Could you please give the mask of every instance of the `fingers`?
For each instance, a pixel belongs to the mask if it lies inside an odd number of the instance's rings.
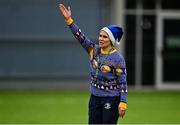
[[[68,6],[68,10],[63,4],[59,4],[59,8],[63,10],[71,11],[70,6]]]
[[[61,11],[67,10],[66,9],[66,8],[63,4],[59,4],[59,7]]]
[[[122,119],[123,118],[125,114],[125,110],[119,110],[119,115]]]
[[[63,4],[59,4],[59,9],[62,15],[63,15],[66,20],[70,18],[71,16],[71,11],[70,7],[66,8]]]
[[[123,118],[125,114],[121,114],[119,115],[122,119]]]
[[[123,115],[122,113],[120,117],[123,118],[124,117],[124,113]]]
[[[71,16],[71,9],[69,5],[68,7],[68,11],[70,16]]]
[[[69,5],[67,9],[63,4],[59,4],[59,8],[61,12],[63,12],[70,13],[71,15],[71,10]]]
[[[68,11],[71,11],[70,6],[68,6]]]
[[[62,4],[59,4],[59,7],[64,8],[66,7]]]

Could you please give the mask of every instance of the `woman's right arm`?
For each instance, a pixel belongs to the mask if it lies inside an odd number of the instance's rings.
[[[71,16],[71,11],[70,7],[66,8],[63,4],[60,4],[59,7],[60,11],[64,17],[67,24],[70,28],[72,32],[75,37],[86,51],[87,51],[90,57],[92,58],[94,47],[95,49],[96,44],[89,40],[84,34],[78,27],[74,22]]]

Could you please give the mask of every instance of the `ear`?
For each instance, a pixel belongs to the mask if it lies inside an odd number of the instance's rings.
[[[114,46],[111,40],[110,39],[109,37],[110,42],[111,46],[111,47],[115,47]]]
[[[112,48],[114,45],[112,43],[111,39],[110,41],[111,45]]]

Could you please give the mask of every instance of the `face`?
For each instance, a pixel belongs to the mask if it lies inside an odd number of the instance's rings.
[[[99,36],[99,47],[104,49],[110,47],[111,46],[111,42],[107,33],[106,32],[101,30]]]

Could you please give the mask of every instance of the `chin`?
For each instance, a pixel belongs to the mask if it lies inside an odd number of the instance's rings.
[[[102,47],[107,47],[103,44],[99,44],[99,47],[104,48]]]

